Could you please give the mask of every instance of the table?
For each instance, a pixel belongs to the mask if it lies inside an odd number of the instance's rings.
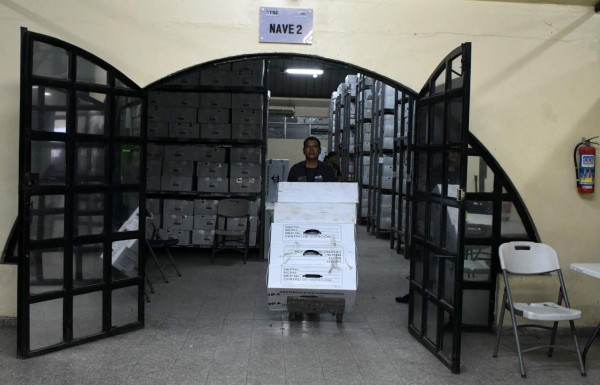
[[[570,266],[571,270],[594,277],[595,278],[600,279],[600,263],[571,263]],[[583,350],[582,355],[582,359],[585,367],[585,360],[587,352],[590,347],[596,338],[600,333],[600,322],[592,335],[587,342]]]

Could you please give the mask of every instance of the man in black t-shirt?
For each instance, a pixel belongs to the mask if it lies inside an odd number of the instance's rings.
[[[292,166],[288,174],[287,182],[336,182],[336,172],[334,168],[318,160],[318,158],[321,152],[321,145],[319,140],[315,137],[309,137],[304,141],[303,150],[306,159]]]

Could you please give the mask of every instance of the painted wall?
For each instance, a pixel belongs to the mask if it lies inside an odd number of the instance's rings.
[[[597,196],[580,196],[575,191],[571,151],[580,138],[600,134],[600,18],[591,7],[502,3],[467,0],[264,0],[260,1],[216,0],[181,0],[174,2],[155,0],[133,0],[120,2],[64,0],[0,0],[0,131],[3,139],[0,143],[0,215],[0,243],[6,239],[17,212],[19,79],[20,27],[60,38],[90,51],[115,66],[142,86],[176,71],[208,61],[238,55],[269,52],[297,52],[343,61],[377,72],[418,91],[438,63],[451,50],[467,40],[473,44],[473,68],[471,102],[471,129],[502,165],[522,195],[538,228],[542,240],[551,244],[558,250],[565,268],[572,261],[600,261],[600,202]],[[258,44],[258,6],[305,7],[314,9],[314,37],[312,46]],[[597,295],[600,281],[568,272],[566,278],[571,290],[572,302],[584,310],[584,323],[594,324],[600,316]],[[12,268],[0,265],[0,295],[9,300],[0,301],[0,315],[16,314],[14,279],[5,279],[6,274],[14,275]]]

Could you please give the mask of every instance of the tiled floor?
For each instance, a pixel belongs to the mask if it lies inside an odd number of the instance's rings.
[[[592,348],[588,356],[588,377],[581,377],[573,354],[557,352],[551,360],[541,353],[526,355],[528,378],[521,380],[514,347],[511,337],[504,338],[498,359],[492,358],[494,336],[488,333],[463,333],[461,374],[454,375],[407,332],[407,305],[395,303],[394,297],[407,291],[408,262],[389,248],[389,241],[371,237],[358,226],[359,286],[354,312],[346,314],[342,323],[337,323],[332,315],[306,316],[300,321],[288,321],[287,314],[267,310],[265,277],[266,263],[255,258],[243,265],[238,257],[223,257],[211,266],[206,255],[183,254],[176,256],[184,277],[177,277],[169,270],[170,284],[160,283],[158,271],[150,271],[156,290],[146,308],[146,329],[26,360],[16,359],[16,328],[0,327],[0,385],[103,384],[120,385],[139,384],[251,384],[255,385],[330,384],[505,384],[514,381],[533,384],[591,384],[600,382],[600,343]]]

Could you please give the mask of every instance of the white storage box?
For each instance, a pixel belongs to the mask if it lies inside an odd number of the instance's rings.
[[[260,177],[262,172],[260,163],[235,162],[230,164],[230,178],[245,177]]]
[[[218,69],[206,69],[201,71],[200,76],[200,86],[219,86],[223,87],[230,86],[231,84],[232,75],[231,71],[226,71]]]
[[[248,108],[255,109],[262,109],[263,101],[263,94],[233,94],[231,101],[231,109],[244,109]]]
[[[215,193],[228,192],[229,188],[229,178],[211,177],[198,177],[197,184],[197,192],[213,192]]]
[[[341,203],[331,204],[331,202],[323,202],[313,203],[303,202],[299,203],[285,202],[275,202],[274,207],[274,223],[292,223],[296,222],[309,223],[347,223],[356,224],[356,203]],[[296,183],[299,184],[315,184],[313,183]]]
[[[169,133],[168,128],[168,122],[164,121],[148,121],[147,134],[147,136],[151,138],[158,137],[168,137]]]
[[[346,223],[273,223],[271,226],[271,245],[288,244],[302,244],[335,245],[339,245],[343,244],[350,245],[355,245],[355,225]]]
[[[239,177],[233,178],[233,177],[228,180],[230,180],[229,187],[229,191],[233,193],[259,193],[261,190],[261,177]]]
[[[202,214],[206,215],[207,214],[212,214],[216,215],[217,210],[218,200],[206,199],[198,199],[194,201],[194,215]]]
[[[214,162],[221,163],[225,162],[226,154],[226,148],[222,147],[208,146],[194,146],[194,158],[196,161],[207,162]]]
[[[203,123],[201,126],[200,137],[204,139],[231,139],[231,125],[228,123]]]
[[[162,166],[162,175],[185,176],[193,176],[194,170],[194,162],[192,161],[164,160]]]
[[[226,178],[228,173],[228,163],[204,162],[197,162],[196,167],[196,175],[199,177],[217,177]]]
[[[214,230],[211,230],[204,229],[200,230],[193,230],[192,233],[192,245],[205,246],[212,246],[213,244],[214,234]]]
[[[316,202],[339,203],[358,203],[358,185],[355,183],[329,182],[315,182],[309,183],[287,182],[280,182],[278,185],[278,202]]]
[[[230,150],[230,162],[238,162],[257,163],[261,163],[261,147],[232,147]]]
[[[201,93],[199,97],[199,106],[202,108],[223,108],[227,109],[231,108],[231,93]]]
[[[161,190],[166,191],[192,191],[192,177],[184,176],[161,176]]]
[[[192,215],[168,215],[164,214],[163,217],[163,228],[174,231],[185,230],[192,230],[194,223],[193,224],[194,219]]]
[[[169,145],[164,147],[164,160],[178,160],[180,161],[193,160],[194,152],[194,147],[186,145]]]
[[[170,215],[187,215],[191,216],[194,212],[194,201],[189,200],[171,199],[163,199],[163,213],[165,216]]]
[[[169,122],[189,122],[193,123],[197,122],[197,108],[189,107],[171,107],[170,111]]]
[[[197,111],[197,121],[202,124],[211,123],[229,123],[230,110],[223,108],[199,108]]]
[[[212,230],[216,228],[216,222],[217,218],[216,214],[212,214],[200,215],[196,214],[194,216],[193,229],[196,230],[200,229],[207,230]]]
[[[174,138],[193,138],[195,139],[200,137],[200,126],[198,123],[182,122],[175,122],[169,124],[169,130],[168,128],[169,137]]]
[[[263,138],[262,131],[262,125],[253,124],[233,124],[231,127],[231,139],[246,141],[244,140],[259,140]]]

